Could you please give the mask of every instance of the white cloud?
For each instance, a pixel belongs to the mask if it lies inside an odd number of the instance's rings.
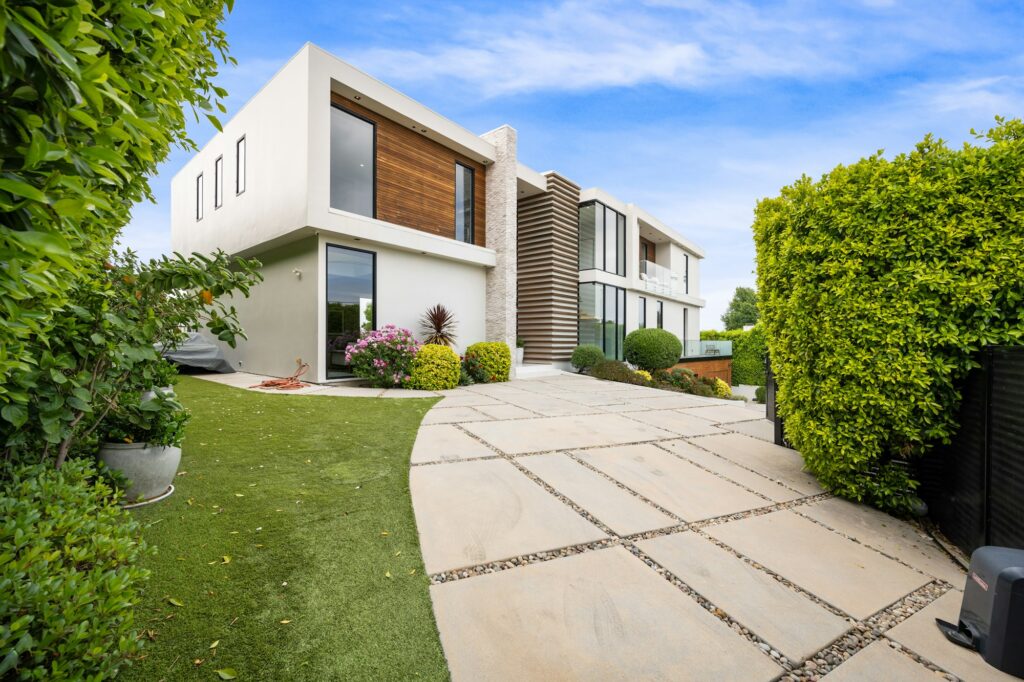
[[[999,43],[991,31],[979,34],[978,20],[969,10],[954,4],[927,5],[917,2],[880,9],[877,2],[836,11],[835,7],[788,2],[753,3],[734,0],[651,0],[647,2],[583,2],[567,0],[535,10],[463,11],[452,33],[439,23],[425,27],[424,34],[436,36],[435,41],[401,48],[340,49],[340,54],[387,82],[462,84],[481,95],[490,97],[542,90],[581,91],[597,88],[657,84],[688,89],[717,87],[749,78],[787,78],[811,80],[885,71],[932,51],[954,51],[987,39]]]

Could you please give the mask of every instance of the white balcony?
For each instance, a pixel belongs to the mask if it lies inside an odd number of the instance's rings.
[[[643,287],[648,291],[658,294],[670,296],[683,296],[686,292],[686,283],[684,277],[661,265],[647,260],[640,260],[640,277]]]

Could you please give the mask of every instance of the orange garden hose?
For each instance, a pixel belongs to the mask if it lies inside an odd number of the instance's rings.
[[[308,371],[309,367],[308,363],[303,363],[301,359],[297,360],[298,368],[291,376],[284,378],[279,378],[267,379],[249,388],[254,388],[284,390],[291,390],[300,389],[308,385],[298,379]]]

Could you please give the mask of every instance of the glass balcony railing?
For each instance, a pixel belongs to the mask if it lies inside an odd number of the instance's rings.
[[[732,341],[726,340],[713,340],[709,341],[690,341],[684,342],[683,357],[731,357],[732,353]]]
[[[640,278],[645,289],[653,293],[676,296],[685,295],[685,279],[668,268],[653,262],[645,260],[640,260]]]

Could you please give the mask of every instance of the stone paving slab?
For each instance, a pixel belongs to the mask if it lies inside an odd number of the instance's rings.
[[[555,453],[520,458],[516,461],[620,535],[629,535],[674,525],[678,522],[620,488],[610,481],[561,453]]]
[[[755,420],[759,419],[764,420],[765,416],[763,406],[760,411],[747,408],[743,404],[733,404],[731,405],[714,405],[690,408],[685,411],[688,413],[716,423],[729,423]]]
[[[484,395],[467,391],[463,391],[457,393],[445,392],[446,396],[433,407],[438,408],[463,407],[474,407],[488,405],[501,405],[505,404],[499,399]]]
[[[894,650],[886,641],[876,641],[854,655],[822,679],[828,682],[936,682],[943,679],[931,670],[904,654]]]
[[[935,619],[939,618],[953,623],[957,623],[963,594],[958,590],[950,590],[940,598],[888,632],[887,636],[917,654],[966,681],[984,680],[994,682],[1008,682],[1018,679],[1000,671],[986,663],[979,653],[951,644],[935,626]]]
[[[967,574],[939,547],[922,531],[908,523],[877,510],[842,499],[833,498],[800,508],[799,513],[821,522],[845,534],[901,560],[930,575],[944,580],[962,590]]]
[[[510,396],[503,399],[506,403],[526,409],[543,416],[566,416],[571,415],[594,414],[602,411],[598,409],[539,393]]]
[[[742,486],[767,497],[774,502],[787,502],[804,497],[804,495],[771,480],[755,472],[740,466],[729,460],[700,448],[688,441],[682,440],[662,441],[659,445],[678,455],[726,478]]]
[[[576,451],[579,457],[629,488],[687,521],[694,521],[766,506],[770,503],[732,483],[702,469],[650,444],[626,446]]]
[[[725,432],[708,421],[676,410],[657,410],[653,411],[632,412],[628,414],[629,418],[670,431],[681,436],[692,436],[718,434]]]
[[[503,459],[437,465],[411,468],[410,487],[425,566],[429,574],[602,539],[606,535]]]
[[[517,454],[591,447],[652,440],[675,437],[672,433],[625,418],[619,415],[601,414],[504,421],[480,422],[465,424],[466,429],[507,454]]]
[[[725,425],[726,428],[732,431],[750,436],[769,443],[774,443],[774,438],[775,434],[774,423],[762,418],[749,421],[733,422]]]
[[[455,461],[463,459],[490,456],[498,456],[494,451],[451,424],[438,424],[420,426],[411,456],[411,462],[416,463],[445,461]]]
[[[456,423],[490,420],[492,418],[472,407],[462,407],[440,408],[435,408],[428,411],[421,423],[425,425],[435,424]]]
[[[811,521],[789,511],[778,511],[768,514],[750,517],[706,528],[708,534],[858,619],[864,619],[928,582],[930,578],[885,557],[873,550],[845,538]]]
[[[636,543],[642,550],[688,585],[783,654],[792,660],[804,659],[824,647],[852,626],[847,621],[708,540],[690,531],[656,538]]]
[[[634,399],[629,399],[622,401],[634,406],[639,410],[652,410],[675,409],[713,406],[708,404],[706,398],[686,394],[663,391],[658,391],[663,395],[651,395],[639,396]]]
[[[714,453],[780,481],[807,496],[824,492],[814,477],[803,469],[803,460],[796,451],[769,443],[741,434],[727,434],[693,438],[694,443]]]
[[[493,419],[498,420],[509,420],[516,419],[531,418],[539,416],[536,412],[514,405],[508,404],[501,404],[497,405],[479,405],[472,408]]]
[[[454,682],[486,680],[700,680],[757,682],[770,680],[783,671],[770,658],[620,546],[430,587],[445,652]]]

